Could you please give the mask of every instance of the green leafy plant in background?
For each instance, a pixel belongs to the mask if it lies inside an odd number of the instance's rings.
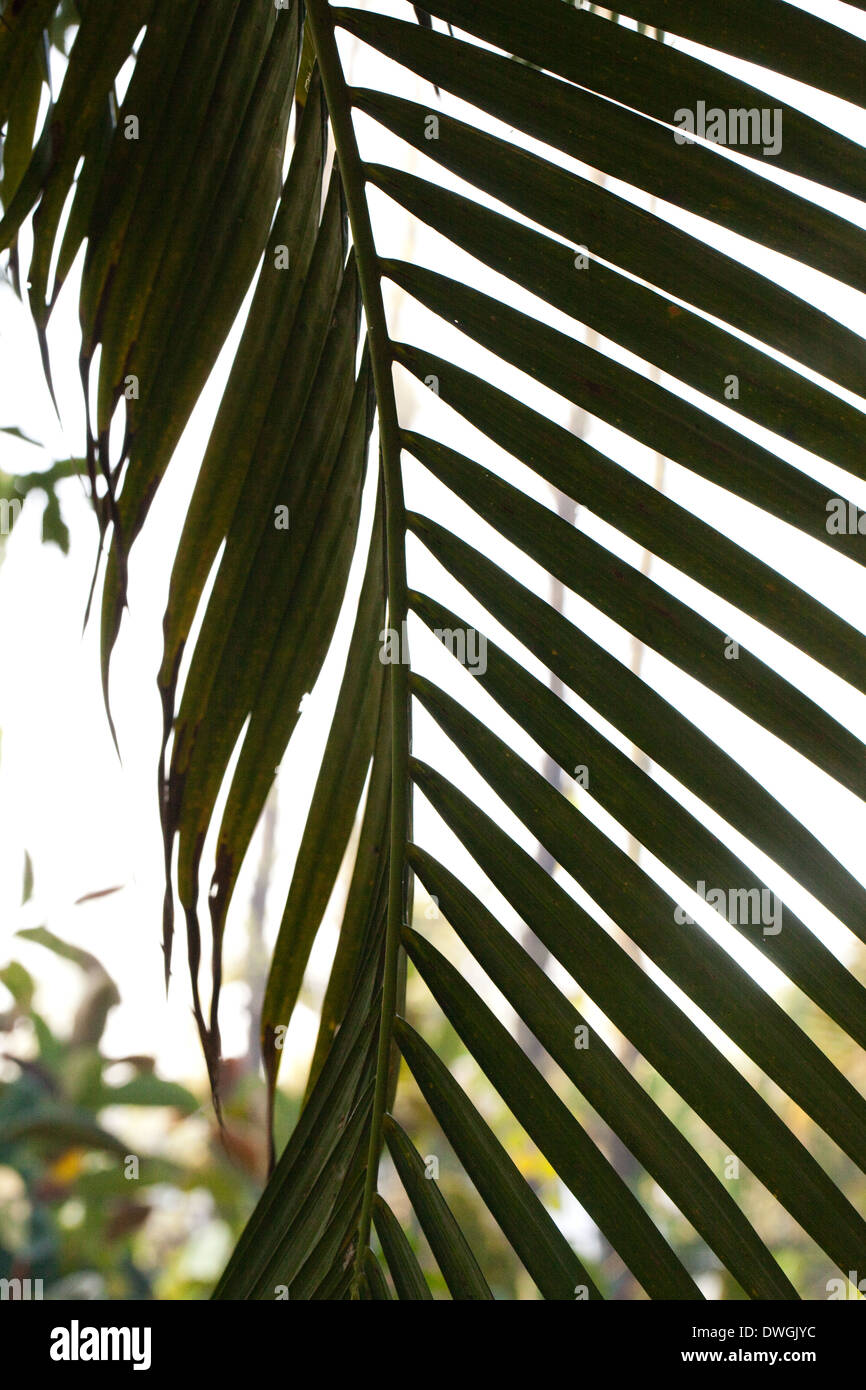
[[[378,1177],[394,1172],[453,1298],[490,1298],[490,1273],[398,1116],[411,1083],[543,1299],[604,1298],[611,1289],[577,1254],[473,1099],[403,1005],[410,967],[513,1116],[649,1298],[700,1299],[695,1265],[674,1248],[568,1099],[577,1091],[693,1229],[736,1290],[753,1299],[796,1299],[800,1292],[713,1162],[701,1130],[679,1125],[458,872],[412,836],[413,798],[425,797],[511,909],[649,1066],[844,1273],[862,1266],[866,1226],[842,1179],[833,1180],[754,1074],[762,1075],[862,1170],[866,1159],[866,1101],[821,1046],[620,844],[456,699],[409,664],[402,638],[409,616],[439,633],[468,633],[466,618],[410,584],[406,541],[419,542],[504,630],[578,698],[589,719],[491,639],[475,681],[561,768],[591,768],[590,796],[680,881],[762,894],[763,878],[708,827],[708,809],[864,940],[866,891],[828,849],[738,761],[644,680],[462,534],[406,506],[404,482],[410,458],[570,591],[863,799],[864,744],[797,685],[744,647],[732,661],[727,635],[692,605],[449,443],[411,431],[399,413],[394,368],[410,374],[539,479],[864,693],[865,636],[742,545],[511,394],[390,331],[382,286],[394,283],[431,313],[595,418],[858,565],[866,560],[866,533],[827,527],[830,488],[786,460],[790,442],[863,479],[863,414],[843,393],[864,394],[864,340],[816,306],[714,246],[714,226],[864,290],[865,231],[760,170],[762,163],[861,201],[866,193],[864,148],[792,106],[665,41],[674,34],[860,105],[864,43],[784,0],[630,0],[626,24],[558,0],[442,0],[402,19],[317,1],[83,1],[64,76],[39,130],[32,116],[38,59],[54,0],[6,0],[0,32],[0,116],[17,148],[36,140],[5,193],[0,244],[12,249],[33,212],[27,292],[46,360],[48,318],[85,242],[79,295],[88,470],[109,550],[102,595],[103,681],[126,602],[126,565],[180,437],[254,276],[256,285],[173,564],[159,686],[165,718],[159,792],[168,872],[162,940],[169,972],[178,900],[185,927],[195,1013],[214,1091],[219,1094],[221,948],[237,877],[279,763],[330,646],[356,549],[367,554],[339,696],[274,951],[262,1014],[263,1053],[270,1091],[311,949],[359,813],[360,833],[304,1109],[216,1290],[218,1298],[430,1298],[431,1285]],[[689,389],[682,395],[594,346],[436,268],[380,256],[367,201],[373,188],[522,289]],[[858,1048],[866,1041],[864,991],[855,975],[785,903],[781,931],[733,923]],[[423,707],[506,806],[597,906],[590,913],[455,783],[411,752],[412,708]],[[776,155],[675,141],[675,112],[705,108],[781,111],[784,139]],[[354,118],[362,113],[506,211],[396,167],[364,162]],[[481,970],[568,1080],[567,1092],[528,1056],[472,984]],[[431,84],[426,105],[363,84],[363,61],[372,49]],[[478,966],[462,972],[448,958],[450,934],[410,924],[413,876]],[[586,175],[585,168],[705,220],[702,239]],[[750,1059],[742,1070],[656,979],[659,970]],[[580,164],[579,172],[485,130],[487,116]],[[690,808],[620,749],[623,738],[688,791]],[[435,92],[454,94],[485,115],[476,122],[445,115]],[[359,40],[358,85],[348,85],[337,32]],[[360,533],[369,473],[379,477],[370,535]],[[211,941],[202,939],[200,890],[207,889]],[[210,953],[211,999],[200,991],[205,945]],[[747,434],[720,417],[717,402],[741,414]],[[128,86],[114,85],[134,52]]]
[[[84,470],[84,459],[56,460],[45,469],[22,473],[7,473],[0,469],[0,559],[4,552],[4,544],[29,495],[44,494],[41,535],[44,543],[56,543],[64,555],[69,550],[69,529],[62,513],[59,486],[67,478],[81,475]],[[14,427],[0,427],[0,432],[37,448],[42,447]]]
[[[237,1078],[228,1088],[226,1111],[232,1139],[229,1145],[203,1113],[202,1099],[180,1084],[159,1077],[151,1056],[112,1057],[104,1047],[104,1031],[110,1012],[122,1002],[115,984],[97,958],[42,927],[20,929],[20,941],[39,945],[76,968],[81,986],[73,991],[75,1010],[67,1027],[53,1030],[39,1007],[39,989],[30,972],[15,958],[0,969],[0,980],[12,998],[0,1020],[0,1279],[30,1281],[31,1297],[134,1299],[160,1296],[195,1298],[207,1293],[216,1274],[212,1259],[241,1229],[254,1198],[262,1167],[249,1140],[259,1099],[250,1078]],[[141,1125],[146,1112],[157,1122]]]

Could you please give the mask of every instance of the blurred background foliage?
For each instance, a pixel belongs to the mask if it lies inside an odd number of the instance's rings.
[[[111,1057],[102,1047],[108,1012],[123,1005],[114,982],[96,958],[40,927],[17,933],[68,961],[74,970],[76,1007],[69,1031],[56,1032],[39,1011],[39,985],[19,961],[11,958],[0,971],[9,1000],[0,1020],[0,1277],[42,1279],[45,1298],[138,1299],[206,1298],[254,1202],[264,1176],[262,1086],[244,1062],[227,1063],[225,1081],[226,1133],[221,1138],[203,1085],[196,1090],[159,1077],[150,1056]],[[288,1099],[278,1113],[283,1135],[294,1117]]]
[[[6,539],[26,500],[31,496],[41,495],[43,504],[42,525],[42,542],[57,544],[64,555],[69,551],[69,529],[63,517],[60,496],[60,486],[66,479],[84,475],[85,459],[66,459],[51,462],[46,468],[25,472],[6,472],[0,467],[0,562],[2,562]],[[0,433],[41,450],[40,445],[15,427],[0,427]]]

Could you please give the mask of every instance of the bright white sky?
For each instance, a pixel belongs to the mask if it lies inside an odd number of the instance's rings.
[[[38,545],[39,505],[29,502],[9,542],[0,577],[2,766],[0,770],[0,964],[14,954],[37,975],[47,1016],[61,1020],[75,1002],[72,967],[50,960],[41,948],[12,940],[16,928],[40,923],[96,953],[119,983],[124,1006],[112,1014],[106,1043],[110,1053],[153,1052],[164,1074],[188,1079],[204,1074],[190,1012],[184,944],[177,941],[173,990],[164,999],[161,950],[162,855],[155,798],[161,718],[155,683],[172,548],[239,333],[239,321],[196,411],[130,565],[130,612],[114,658],[111,692],[123,762],[114,753],[102,705],[95,627],[82,636],[82,621],[95,552],[96,530],[82,486],[67,484],[63,506],[73,534],[70,557]],[[645,654],[643,675],[736,756],[862,879],[866,807],[794,753],[657,656]],[[51,340],[63,429],[52,414],[30,319],[7,288],[0,288],[0,423],[18,426],[47,445],[45,461],[83,451],[74,276],[55,311]],[[663,483],[669,495],[751,549],[864,631],[866,577],[862,569],[669,462]],[[343,662],[343,644],[330,655],[279,775],[278,859],[268,903],[269,940],[278,924]],[[866,738],[866,700],[785,643],[655,560],[651,575],[795,681],[847,725]],[[381,252],[433,266],[582,336],[585,330],[490,272],[374,192],[371,201]],[[453,359],[564,423],[571,418],[567,403],[476,346],[390,287],[389,307],[394,335]],[[865,297],[817,273],[659,203],[655,210],[775,278],[862,333]],[[416,430],[442,437],[552,506],[550,490],[403,374],[398,380],[402,418]],[[548,577],[410,462],[406,465],[408,504],[445,522],[545,597]],[[483,125],[568,167],[581,167],[443,94],[440,103],[426,85],[367,50],[343,40],[352,82],[389,89]],[[460,696],[537,767],[541,753],[453,662],[444,663],[420,625],[411,632],[413,660]],[[531,850],[535,843],[418,710],[415,750],[457,782]],[[866,144],[866,118],[861,110],[727,58],[722,64]],[[834,919],[706,812],[708,821],[821,936],[847,955],[851,937]],[[522,650],[413,543],[410,549],[410,583],[439,597],[513,653]],[[364,118],[357,122],[365,158],[409,168],[485,202],[483,197]],[[416,836],[460,873],[512,927],[513,916],[419,798]],[[656,466],[652,454],[598,421],[590,421],[588,441],[649,482]],[[772,440],[777,452],[866,508],[866,486],[786,442]],[[772,967],[708,909],[699,920],[769,987],[778,978]],[[570,595],[566,613],[627,662],[629,636]],[[224,1044],[227,1054],[244,1050],[246,987],[239,980],[224,991]],[[258,854],[254,844],[238,893],[228,942],[229,972],[243,960],[244,910]],[[285,1079],[305,1062],[315,1029],[315,1014],[302,1006],[286,1049]],[[639,548],[581,510],[578,524],[634,565],[642,563]],[[315,992],[325,977],[341,897],[337,892],[307,977]],[[866,37],[866,14],[830,0],[801,6]],[[38,452],[2,437],[2,469],[19,472],[40,466]],[[24,849],[35,861],[36,896],[24,913],[18,907]],[[817,199],[864,226],[866,209],[820,190]],[[123,892],[77,908],[77,897],[118,883]],[[743,419],[721,405],[700,401],[737,428]],[[406,19],[410,6],[393,0],[374,7]],[[603,825],[610,821],[582,794],[582,807]],[[604,342],[612,354],[645,372],[650,368]],[[772,170],[770,175],[816,196],[808,186]],[[547,678],[536,661],[522,652],[531,670]],[[655,865],[660,882],[673,887],[671,876]],[[347,608],[339,633],[348,636]]]

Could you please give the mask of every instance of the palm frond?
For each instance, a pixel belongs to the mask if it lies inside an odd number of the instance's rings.
[[[0,31],[0,118],[7,124],[0,245],[16,257],[21,226],[34,213],[28,293],[47,368],[49,315],[83,245],[80,309],[89,473],[109,552],[102,590],[103,684],[125,608],[127,558],[248,289],[256,283],[174,558],[158,681],[165,721],[159,780],[167,881],[162,945],[170,968],[176,901],[184,916],[195,1013],[215,1095],[219,1088],[221,951],[237,879],[279,764],[347,608],[354,611],[342,680],[276,943],[260,1023],[269,1090],[276,1088],[284,1035],[357,821],[360,830],[303,1111],[215,1293],[218,1298],[430,1298],[415,1236],[398,1218],[405,1197],[453,1299],[491,1299],[490,1274],[400,1120],[403,1088],[410,1083],[543,1298],[604,1298],[604,1276],[576,1250],[447,1062],[406,1013],[409,968],[521,1128],[651,1299],[702,1299],[699,1271],[674,1247],[582,1117],[584,1101],[667,1196],[747,1298],[795,1300],[801,1292],[713,1164],[511,929],[528,927],[587,999],[843,1272],[859,1267],[866,1229],[850,1188],[828,1173],[789,1114],[805,1115],[859,1171],[866,1171],[866,1101],[737,950],[743,939],[816,1006],[836,1035],[866,1047],[866,993],[853,967],[771,889],[779,869],[864,943],[866,890],[816,834],[683,706],[625,663],[599,633],[624,633],[856,798],[866,800],[863,739],[772,655],[776,638],[855,692],[866,694],[865,633],[762,555],[716,522],[638,476],[628,450],[641,445],[791,537],[815,565],[828,553],[858,583],[866,542],[852,498],[864,476],[865,340],[797,287],[819,283],[791,265],[866,290],[866,231],[838,208],[866,199],[865,146],[728,70],[733,57],[862,107],[863,41],[792,4],[631,0],[626,20],[558,0],[432,0],[403,19],[329,4],[86,0],[63,79],[39,130],[40,49],[58,6],[48,0],[12,0]],[[436,267],[381,254],[368,199],[371,190],[486,268],[479,287]],[[455,653],[454,633],[477,638],[476,698],[520,733],[513,746],[451,690],[445,652],[431,677],[409,662],[405,634],[426,629]],[[465,345],[453,358],[391,336],[384,285],[391,282]],[[341,42],[380,56],[431,87],[431,105],[346,80]],[[608,428],[598,449],[507,388],[514,369]],[[485,785],[481,799],[412,751],[416,709]],[[773,897],[776,915],[732,914],[711,933],[680,905],[710,881],[749,905]],[[457,941],[559,1070],[535,1064],[448,950]],[[408,428],[394,372],[432,389],[444,438]],[[414,171],[364,159],[357,115],[426,158]],[[439,816],[476,878],[413,835],[415,798]],[[727,153],[678,118],[715,111],[756,135]],[[534,745],[563,770],[591,768],[590,791],[575,798],[546,781],[523,750]],[[410,482],[433,479],[470,528],[418,510]],[[576,601],[561,612],[523,583],[528,565],[555,578]],[[411,909],[414,876],[439,905],[441,926],[422,936]],[[534,495],[549,484],[593,520],[575,526]],[[716,599],[759,643],[733,652]],[[506,826],[517,823],[563,871],[551,875]],[[424,548],[432,577],[422,592],[406,557]],[[379,1188],[383,1152],[404,1197]],[[209,1002],[199,986],[206,935],[211,953]],[[656,558],[656,576],[625,557],[636,549]],[[497,912],[476,891],[482,881],[509,910]],[[491,462],[501,451],[518,466],[506,479]],[[477,459],[454,447],[468,437],[486,444]],[[478,375],[479,351],[508,370]],[[453,604],[486,614],[479,632]],[[211,930],[202,932],[200,900],[206,886]],[[829,525],[835,504],[856,524]]]

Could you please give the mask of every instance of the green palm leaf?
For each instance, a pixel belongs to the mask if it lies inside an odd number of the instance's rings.
[[[837,208],[866,199],[864,146],[728,71],[728,55],[862,106],[863,42],[787,2],[631,0],[628,22],[559,0],[441,0],[401,19],[317,0],[84,3],[66,71],[39,128],[43,47],[57,4],[9,0],[0,31],[0,117],[6,126],[0,241],[16,269],[20,228],[34,214],[28,292],[47,370],[50,315],[84,245],[80,301],[88,467],[107,554],[101,599],[104,690],[126,600],[127,559],[248,289],[255,284],[175,555],[158,680],[164,715],[159,791],[167,873],[162,945],[169,974],[178,904],[184,920],[194,1010],[216,1100],[219,1096],[221,952],[240,871],[284,752],[346,611],[351,619],[343,675],[271,962],[260,1027],[270,1099],[311,951],[358,824],[340,930],[301,1115],[215,1292],[218,1298],[430,1299],[432,1266],[453,1299],[490,1299],[495,1280],[411,1136],[411,1109],[422,1105],[543,1299],[605,1298],[604,1274],[575,1249],[468,1083],[407,1005],[407,972],[519,1127],[650,1299],[702,1299],[699,1266],[668,1240],[645,1193],[611,1158],[585,1105],[677,1209],[734,1286],[751,1299],[798,1299],[803,1292],[718,1170],[714,1151],[675,1121],[663,1094],[700,1119],[842,1272],[857,1268],[866,1240],[855,1185],[831,1175],[803,1132],[822,1131],[853,1172],[866,1172],[866,1100],[737,949],[743,939],[819,1010],[833,1036],[866,1046],[866,995],[855,970],[793,905],[729,918],[712,934],[679,907],[686,888],[718,883],[740,903],[767,902],[767,861],[866,942],[866,890],[820,839],[682,707],[618,655],[625,635],[862,801],[866,799],[864,742],[803,682],[774,668],[771,644],[731,654],[716,600],[857,693],[866,694],[865,634],[758,553],[630,469],[625,444],[644,447],[759,518],[821,545],[836,567],[866,564],[866,530],[827,523],[863,477],[865,350],[862,336],[758,267],[772,251],[856,290],[866,290],[866,232]],[[436,266],[385,255],[374,234],[371,192],[484,266],[483,289]],[[674,140],[679,112],[699,106],[774,115],[785,135],[777,149]],[[430,106],[346,80],[345,38],[392,65],[430,84]],[[384,285],[392,282],[449,331],[453,357],[392,336]],[[514,368],[608,429],[598,449],[503,385]],[[458,698],[445,651],[429,676],[411,666],[404,636],[428,630],[474,671],[474,698]],[[444,438],[409,428],[394,369],[435,392]],[[473,771],[467,787],[412,751],[416,712]],[[425,157],[414,171],[364,160],[359,116]],[[575,798],[534,769],[532,747],[565,773],[583,763],[592,780]],[[409,482],[421,475],[449,498],[449,524],[417,509]],[[435,930],[421,935],[411,913],[415,875],[440,908]],[[448,828],[442,847],[413,832],[416,798]],[[502,998],[542,1049],[540,1064],[513,1036],[492,998]],[[574,598],[549,604],[523,582],[534,569]],[[583,510],[578,526],[536,498],[549,486]],[[500,380],[478,375],[479,351],[507,366]],[[488,464],[498,449],[517,465],[506,478]],[[606,1026],[588,1022],[564,973]],[[635,1071],[607,1025],[644,1060]],[[427,552],[423,593],[410,561]],[[486,615],[476,630],[452,604]]]

